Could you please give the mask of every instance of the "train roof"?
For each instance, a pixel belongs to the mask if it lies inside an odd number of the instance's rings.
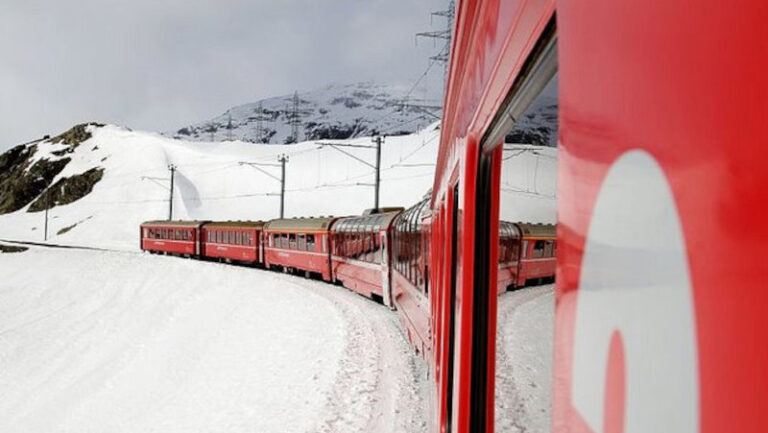
[[[155,220],[153,221],[147,221],[142,223],[141,226],[156,226],[175,227],[196,228],[205,223],[205,221],[191,221],[171,220],[173,221],[165,220]]]
[[[389,227],[392,221],[402,210],[398,208],[392,211],[366,215],[340,218],[337,222],[333,224],[332,231],[337,232],[368,232],[380,230],[383,227]]]
[[[304,230],[313,231],[328,230],[332,222],[338,218],[331,217],[323,217],[317,218],[311,217],[309,218],[302,218],[280,219],[272,220],[266,223],[264,227],[265,230],[277,230],[300,231]]]
[[[556,225],[552,224],[532,223],[525,223],[519,222],[515,224],[517,224],[521,231],[523,236],[528,237],[556,237]]]
[[[205,224],[205,227],[224,227],[247,228],[262,228],[266,223],[263,221],[213,221]]]

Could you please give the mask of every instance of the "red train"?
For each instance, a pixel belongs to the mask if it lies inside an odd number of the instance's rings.
[[[397,310],[405,327],[409,342],[427,360],[431,351],[429,281],[429,198],[404,211],[400,208],[362,216],[335,218],[300,218],[272,220],[268,222],[152,221],[141,224],[141,249],[145,251],[233,263],[247,264],[320,279],[338,284]],[[502,265],[515,268],[508,273],[515,276],[509,281],[499,281],[498,292],[532,283],[554,280],[554,226],[516,223],[518,236],[504,241],[506,246],[521,253],[524,259]],[[540,250],[536,243],[544,240],[552,245]]]
[[[498,405],[495,380],[500,374],[496,356],[501,345],[496,296],[488,296],[496,283],[516,280],[503,264],[514,261],[517,252],[503,243],[519,234],[504,221],[506,163],[512,157],[505,144],[527,140],[556,141],[559,148],[557,251],[553,387],[551,430],[557,432],[759,432],[768,430],[768,373],[768,338],[766,288],[768,273],[764,241],[768,238],[768,154],[765,150],[765,128],[768,117],[767,2],[759,0],[716,1],[464,0],[458,1],[444,105],[437,170],[428,212],[432,221],[431,251],[434,400],[430,431],[445,433],[495,432],[511,405]]]
[[[767,344],[765,283],[768,279],[764,240],[768,238],[768,155],[764,148],[768,101],[768,62],[766,58],[768,3],[762,0],[716,1],[458,0],[433,191],[426,201],[396,216],[377,247],[369,229],[338,230],[335,235],[344,245],[336,262],[373,271],[368,252],[383,250],[381,299],[399,310],[411,341],[429,362],[432,380],[431,433],[494,433],[499,412],[511,408],[496,401],[497,351],[500,346],[496,295],[501,287],[551,277],[521,268],[555,238],[534,233],[524,249],[525,231],[505,217],[505,162],[515,157],[505,146],[527,140],[556,141],[559,147],[557,241],[551,244],[552,255],[557,256],[552,431],[577,433],[655,431],[693,432],[768,431]],[[199,255],[189,237],[200,231],[200,225],[152,226],[141,245],[178,254]],[[340,268],[341,283],[372,297],[377,295],[374,279]],[[324,279],[336,279],[329,252]],[[296,267],[277,254],[275,266]],[[536,127],[521,132],[526,123]]]

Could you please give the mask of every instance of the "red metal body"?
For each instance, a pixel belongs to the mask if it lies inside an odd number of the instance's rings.
[[[551,225],[537,227],[536,225],[524,224],[517,224],[522,235],[520,250],[521,254],[519,265],[516,277],[516,287],[522,287],[534,283],[554,282],[556,270],[556,253],[557,243],[555,233],[555,227]]]
[[[268,268],[281,267],[288,271],[302,271],[308,274],[316,274],[326,281],[332,281],[329,232],[336,218],[296,218],[292,219],[272,220],[265,224],[263,234],[264,263]]]
[[[200,254],[198,239],[202,222],[192,221],[151,221],[143,223],[140,227],[140,248],[145,251],[157,252],[169,254],[196,256]]]
[[[431,430],[464,433],[475,431],[493,431],[493,407],[496,311],[496,296],[478,286],[478,279],[486,279],[485,285],[498,285],[498,187],[500,172],[500,146],[481,152],[482,140],[541,34],[554,18],[555,0],[464,1],[459,1],[444,107],[441,142],[431,205],[433,217],[432,236],[433,317],[435,358],[433,368],[435,403]],[[493,241],[486,245],[478,244],[478,231],[492,234]],[[497,156],[489,167],[481,167],[481,155],[489,153]],[[478,173],[482,169],[491,175],[481,183]],[[489,190],[477,190],[479,185],[490,185]],[[483,214],[478,215],[478,204],[484,205]]]
[[[331,260],[333,280],[341,283],[346,287],[365,296],[378,300],[388,306],[393,307],[390,286],[389,258],[390,244],[389,233],[392,222],[398,212],[393,212],[357,217],[341,218],[334,223],[331,229]]]
[[[556,267],[556,252],[555,225],[513,223],[502,221],[499,227],[497,292],[501,293],[507,290],[522,287],[534,283],[554,282]]]
[[[392,241],[390,270],[392,283],[392,301],[404,326],[409,343],[427,360],[431,359],[432,348],[430,330],[430,306],[429,295],[430,285],[428,276],[429,268],[429,219],[428,198],[396,217],[392,226]]]
[[[561,141],[559,180],[559,259],[557,293],[556,370],[553,430],[560,432],[643,431],[759,432],[768,430],[768,325],[766,240],[768,235],[768,153],[765,146],[768,117],[768,3],[762,0],[714,1],[564,1],[559,2]]]
[[[261,238],[264,222],[211,222],[203,225],[201,229],[200,244],[201,255],[207,258],[234,261],[255,264],[263,263],[263,252]]]

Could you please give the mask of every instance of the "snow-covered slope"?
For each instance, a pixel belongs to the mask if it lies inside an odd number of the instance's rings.
[[[342,139],[371,135],[376,131],[382,134],[397,135],[415,132],[434,121],[441,113],[439,108],[425,110],[424,106],[439,106],[439,97],[411,92],[410,86],[359,83],[347,85],[331,85],[319,90],[275,97],[231,108],[224,113],[210,120],[182,127],[166,133],[166,135],[193,141],[219,141],[234,139],[248,142],[273,143],[277,144],[325,138]],[[298,122],[298,138],[293,140],[292,121]]]
[[[526,288],[512,292],[505,292],[499,297],[496,346],[497,350],[495,390],[496,398],[496,431],[501,433],[524,432],[550,432],[552,376],[553,368],[554,312],[555,302],[553,285]]]
[[[62,432],[233,432],[409,433],[426,431],[427,393],[425,367],[407,345],[395,315],[386,308],[339,287],[262,270],[181,259],[130,253],[33,248],[23,253],[0,255],[0,431],[7,433]]]
[[[52,181],[86,172],[97,167],[104,168],[103,176],[85,197],[68,204],[53,207],[49,213],[49,242],[134,250],[138,248],[138,227],[142,221],[168,218],[169,163],[177,167],[173,197],[174,219],[223,220],[266,220],[279,217],[279,210],[280,168],[275,165],[279,154],[289,155],[286,167],[286,216],[356,215],[374,206],[373,169],[334,149],[309,142],[282,146],[258,145],[243,142],[201,143],[170,139],[154,133],[136,132],[114,126],[87,126],[92,136],[64,156],[56,156],[62,145],[44,141],[36,144],[35,160],[72,158]],[[440,130],[434,125],[408,136],[387,137],[382,147],[381,206],[412,206],[432,187]],[[555,222],[555,194],[556,149],[540,148],[537,152],[526,152],[504,163],[515,174],[504,200],[507,220]],[[29,213],[28,206],[0,217],[0,239],[43,240],[44,212]],[[346,148],[344,150],[373,163],[375,151],[371,149]],[[369,136],[347,141],[348,144],[371,145]],[[240,162],[265,164],[254,167]]]

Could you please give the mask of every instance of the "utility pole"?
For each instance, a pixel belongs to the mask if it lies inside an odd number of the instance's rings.
[[[378,212],[379,206],[380,180],[381,146],[384,140],[383,136],[376,135],[372,140],[376,145],[376,155],[375,172],[376,170],[375,179],[375,204],[374,208],[376,212]]]
[[[280,219],[284,218],[284,208],[285,186],[285,164],[289,161],[288,155],[282,154],[278,156],[278,161],[280,164],[253,162],[241,161],[237,163],[240,165],[247,165],[259,171],[269,177],[281,183],[280,200]],[[281,167],[281,177],[278,177],[261,167]],[[274,196],[278,194],[264,194],[270,196]]]
[[[285,167],[286,163],[289,159],[287,155],[281,154],[278,158],[278,160],[281,164],[281,186],[280,201],[281,199],[280,206],[280,218],[283,219],[284,217],[284,208],[285,188],[286,172]]]
[[[210,135],[210,140],[212,143],[215,139],[215,137],[216,127],[215,127],[213,122],[209,122],[208,129],[208,131]]]
[[[256,139],[257,143],[263,143],[263,107],[262,102],[259,102],[256,111],[257,114],[256,119],[257,122],[256,127]]]
[[[380,173],[381,145],[384,141],[384,137],[378,135],[371,139],[376,144],[375,146],[338,143],[317,142],[315,143],[323,147],[330,147],[363,164],[375,170],[375,185],[366,184],[365,186],[375,186],[375,209],[378,210],[379,206]],[[342,149],[343,147],[350,148],[376,149],[376,156],[375,165],[353,154]]]
[[[44,237],[44,241],[47,241],[48,229],[48,213],[50,205],[50,196],[46,194],[45,213]]]
[[[293,100],[292,112],[291,123],[291,132],[293,143],[299,143],[299,125],[300,121],[299,108],[299,99],[297,91],[294,93]]]
[[[228,116],[227,133],[227,141],[232,141],[233,139],[232,130],[233,128],[231,111]]]
[[[173,220],[173,197],[174,185],[174,181],[176,166],[172,164],[169,164],[168,168],[170,171],[170,183],[169,206],[169,215],[168,220],[171,221]]]
[[[445,30],[437,31],[421,32],[416,34],[416,37],[426,37],[434,40],[439,39],[445,40],[446,43],[438,54],[430,57],[431,61],[442,63],[444,64],[444,80],[448,72],[450,51],[455,14],[455,0],[449,0],[447,10],[437,11],[432,13],[432,16],[438,16],[446,18],[446,26]]]

